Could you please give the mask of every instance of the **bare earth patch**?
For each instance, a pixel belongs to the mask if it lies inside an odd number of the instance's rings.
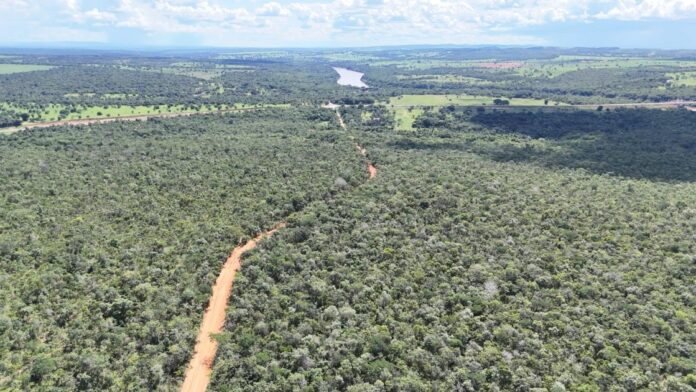
[[[217,349],[217,341],[211,338],[211,334],[216,334],[222,332],[225,320],[226,311],[235,275],[240,268],[243,254],[255,248],[258,242],[272,235],[278,230],[285,226],[285,222],[281,222],[271,229],[242,245],[235,248],[225,263],[213,287],[208,307],[204,314],[194,350],[194,354],[187,369],[184,381],[181,388],[181,392],[201,392],[207,390]]]

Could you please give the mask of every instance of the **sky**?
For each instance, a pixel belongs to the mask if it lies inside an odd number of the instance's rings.
[[[262,0],[0,0],[0,45],[20,46],[24,44],[52,46],[61,43],[88,43],[98,46],[139,47],[339,47],[428,44],[482,45],[486,44],[608,47],[674,49],[696,49],[696,0],[309,0],[268,1]]]

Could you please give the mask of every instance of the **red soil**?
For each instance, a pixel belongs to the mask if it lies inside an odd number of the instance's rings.
[[[278,230],[285,226],[284,221],[273,228],[242,245],[235,248],[225,263],[213,287],[208,307],[205,312],[198,336],[193,355],[186,372],[185,379],[181,388],[181,392],[201,392],[206,390],[210,380],[210,376],[217,349],[217,342],[209,336],[222,332],[229,298],[236,273],[241,266],[241,258],[244,253],[255,248],[258,242],[272,235]]]

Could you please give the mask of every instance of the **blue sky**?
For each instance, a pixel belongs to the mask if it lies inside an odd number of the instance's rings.
[[[366,46],[408,44],[503,44],[577,46],[605,46],[696,49],[696,0],[310,0],[271,1],[257,0],[0,0],[0,44],[10,45],[75,42],[127,46],[303,47],[320,46]]]

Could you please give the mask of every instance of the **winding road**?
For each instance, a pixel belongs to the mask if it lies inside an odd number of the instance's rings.
[[[271,236],[277,231],[285,226],[286,222],[281,222],[271,229],[240,246],[234,248],[224,265],[213,287],[208,306],[204,314],[194,350],[194,354],[190,361],[181,390],[186,392],[205,391],[210,381],[210,376],[218,345],[216,340],[212,338],[211,334],[221,333],[224,327],[225,317],[233,282],[237,272],[240,268],[243,254],[255,248],[260,241]]]
[[[242,257],[245,253],[255,248],[260,241],[271,236],[276,232],[286,226],[286,222],[280,222],[271,229],[261,234],[244,244],[234,248],[224,265],[212,289],[212,293],[199,330],[193,355],[186,370],[185,378],[180,390],[182,392],[205,392],[209,384],[218,345],[216,340],[211,337],[212,334],[222,333],[228,305],[234,280],[237,272],[241,267]],[[377,168],[368,160],[367,166],[370,180],[377,176]],[[356,142],[355,147],[363,157],[367,157],[367,150]],[[338,121],[342,129],[346,130],[346,126],[340,112],[336,110]]]

